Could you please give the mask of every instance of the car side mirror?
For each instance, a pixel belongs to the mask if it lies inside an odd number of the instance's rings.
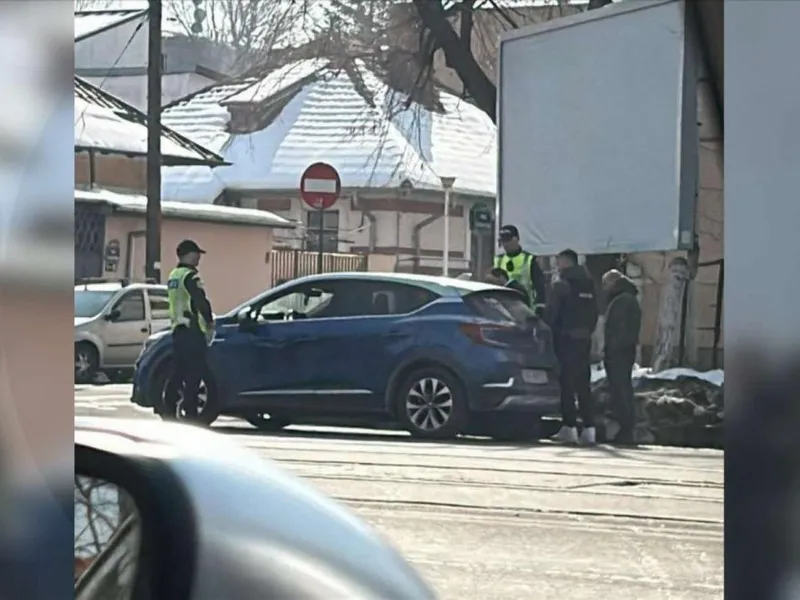
[[[105,319],[110,322],[113,322],[119,319],[121,315],[121,313],[119,309],[113,309],[108,313],[106,314]]]
[[[239,311],[236,316],[236,320],[239,325],[239,329],[246,331],[253,329],[255,325],[255,321],[253,317],[253,309],[250,307],[246,307]]]

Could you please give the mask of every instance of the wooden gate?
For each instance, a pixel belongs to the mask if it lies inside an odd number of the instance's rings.
[[[317,273],[318,252],[289,249],[274,249],[271,253],[272,277],[272,285],[277,285],[285,281]],[[327,273],[338,272],[367,271],[368,256],[364,254],[323,253],[323,272]]]

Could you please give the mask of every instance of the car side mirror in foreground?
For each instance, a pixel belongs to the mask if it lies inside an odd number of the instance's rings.
[[[321,598],[434,600],[435,594],[404,559],[356,517],[308,485],[222,435],[192,426],[139,419],[78,418],[75,422],[75,525],[76,599],[81,600],[104,600],[108,598],[146,598],[154,600],[201,599],[250,600],[254,598]]]
[[[110,322],[114,322],[114,321],[118,320],[121,315],[121,311],[117,309],[113,309],[113,310],[106,314],[105,319]]]

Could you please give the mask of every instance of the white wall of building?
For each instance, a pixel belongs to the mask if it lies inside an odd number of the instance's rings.
[[[375,210],[370,212],[375,218],[375,245],[377,249],[398,248],[403,249],[396,253],[397,258],[407,260],[414,257],[410,250],[414,248],[414,228],[421,222],[430,218],[430,214],[422,213],[399,212],[392,210]],[[333,208],[339,211],[339,252],[349,252],[354,248],[368,247],[370,243],[370,221],[362,211],[352,207],[350,196],[343,196]],[[470,238],[468,215],[472,200],[456,200],[453,204],[465,202],[463,216],[450,215],[450,252],[462,253],[467,258],[451,257],[451,268],[462,268],[470,255]],[[444,248],[444,218],[440,217],[421,228],[419,236],[420,248],[423,253],[441,253]],[[290,210],[270,210],[283,217],[306,224],[308,210],[300,198],[293,198]],[[296,232],[281,232],[276,238],[276,245],[288,244],[298,248],[302,246],[302,240],[305,230],[299,227]],[[422,265],[442,264],[439,256],[423,258]],[[258,199],[250,198],[243,201],[242,207],[258,208]]]
[[[75,69],[101,69],[146,67],[148,55],[148,33],[146,20],[135,19],[131,21],[97,34],[75,43]]]

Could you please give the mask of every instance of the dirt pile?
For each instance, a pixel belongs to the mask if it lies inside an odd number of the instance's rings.
[[[703,379],[690,376],[680,376],[674,379],[659,379],[653,375],[634,379],[635,405],[637,421],[635,438],[638,443],[676,446],[722,448],[723,444],[722,432],[724,408],[724,386],[717,386]],[[599,428],[598,435],[604,439],[613,439],[620,427],[613,417],[607,380],[601,379],[592,386],[604,426]]]

